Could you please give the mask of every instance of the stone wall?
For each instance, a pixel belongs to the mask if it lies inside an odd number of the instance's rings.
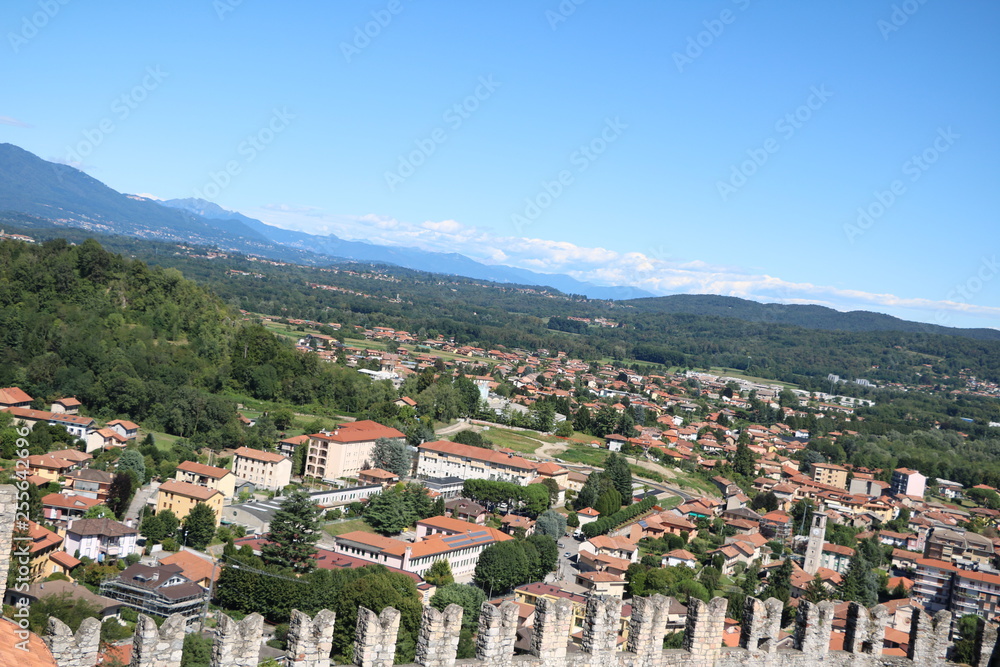
[[[628,641],[619,646],[616,631],[622,600],[598,595],[588,600],[580,646],[568,646],[567,639],[573,609],[567,600],[539,600],[528,654],[514,655],[519,608],[509,601],[495,607],[485,603],[480,616],[475,659],[455,660],[463,610],[453,604],[442,612],[430,609],[424,611],[416,653],[419,666],[430,667],[518,665],[524,667],[803,667],[822,664],[837,667],[930,667],[949,664],[951,613],[943,611],[932,617],[918,609],[912,618],[908,657],[887,657],[882,654],[884,628],[889,612],[879,605],[870,610],[854,603],[849,607],[843,651],[829,651],[834,604],[800,602],[792,649],[777,648],[782,604],[776,600],[747,599],[747,613],[738,649],[722,647],[727,603],[723,598],[690,601],[683,649],[663,650],[669,601],[661,595],[633,599]],[[389,667],[394,659],[401,614],[391,607],[377,613],[361,607],[355,630],[354,661],[360,667]],[[264,619],[255,613],[238,622],[219,614],[210,667],[254,667],[258,664]],[[177,614],[159,626],[142,615],[136,628],[130,667],[180,667],[185,623]],[[328,667],[335,614],[323,610],[314,616],[292,611],[287,662],[293,667]],[[86,619],[75,634],[59,620],[51,619],[44,638],[59,667],[96,667],[98,659],[100,626],[96,619]],[[9,561],[15,499],[13,487],[0,487],[0,569]],[[997,626],[986,624],[978,667],[989,667],[996,651]],[[11,649],[0,646],[0,654]]]
[[[507,602],[497,608],[485,603],[480,617],[476,659],[455,660],[463,610],[454,604],[442,612],[425,608],[417,648],[417,665],[432,667],[517,665],[523,667],[809,667],[820,664],[836,667],[930,667],[949,664],[951,613],[939,612],[933,617],[919,610],[913,616],[909,657],[891,657],[882,654],[884,625],[889,613],[881,606],[870,610],[853,603],[849,608],[843,651],[829,651],[834,603],[800,603],[792,648],[777,648],[781,609],[780,601],[748,598],[746,623],[737,648],[722,647],[727,600],[690,601],[684,649],[663,650],[668,604],[662,595],[633,599],[628,643],[618,645],[616,627],[622,601],[616,598],[595,595],[588,601],[581,645],[568,646],[567,638],[573,611],[567,600],[539,600],[528,654],[515,655],[514,646],[517,624],[517,606]],[[401,615],[390,607],[378,614],[361,607],[355,631],[354,664],[364,667],[389,667],[393,663]],[[328,667],[335,618],[333,612],[321,611],[313,617],[294,611],[290,627],[287,663],[296,667]],[[220,614],[210,667],[254,667],[258,662],[263,630],[262,618],[254,613],[238,623]],[[157,628],[150,619],[140,616],[130,667],[179,667],[185,622],[176,614]],[[100,624],[89,618],[75,634],[54,618],[45,639],[60,667],[95,667]],[[997,627],[986,625],[978,667],[989,667],[996,651]]]

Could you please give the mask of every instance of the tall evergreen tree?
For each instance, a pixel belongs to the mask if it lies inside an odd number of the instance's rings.
[[[216,527],[216,514],[207,504],[198,502],[183,519],[184,541],[186,545],[198,550],[202,550],[208,545],[215,533]]]
[[[123,519],[132,497],[133,488],[131,475],[124,473],[118,473],[113,477],[108,493],[108,497],[106,503],[108,507],[119,520]]]
[[[315,565],[316,543],[320,536],[320,509],[312,500],[306,491],[300,489],[293,492],[284,500],[271,521],[267,541],[261,548],[261,555],[265,563],[291,568],[301,573],[311,572]]]
[[[604,472],[611,480],[615,488],[621,496],[622,503],[627,505],[632,503],[632,475],[626,458],[620,454],[614,452],[608,455],[604,465]]]

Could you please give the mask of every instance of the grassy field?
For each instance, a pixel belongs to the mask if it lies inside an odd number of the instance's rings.
[[[518,432],[492,427],[487,431],[482,432],[482,435],[494,443],[497,447],[508,448],[520,453],[533,454],[541,445],[540,438],[529,437],[525,434]]]
[[[558,457],[568,462],[577,463],[599,467],[603,467],[604,462],[609,453],[606,449],[594,448],[584,445],[571,445]]]
[[[778,381],[778,380],[763,378],[747,375],[739,370],[722,367],[712,367],[711,372],[715,374],[729,376],[747,380],[751,382],[784,386],[791,388],[798,388],[797,384]]]
[[[372,533],[376,532],[362,519],[359,518],[350,520],[328,524],[324,526],[324,531],[330,535],[335,536],[354,531],[358,531]]]

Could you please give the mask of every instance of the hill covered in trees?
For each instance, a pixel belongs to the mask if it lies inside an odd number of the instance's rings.
[[[1000,330],[980,328],[976,329],[956,328],[903,320],[889,315],[867,311],[842,312],[831,308],[815,305],[764,303],[733,297],[707,294],[699,295],[680,294],[660,297],[631,299],[625,303],[643,312],[702,315],[732,318],[750,322],[785,324],[812,329],[858,332],[889,331],[949,335],[984,340],[1000,340]]]
[[[57,238],[38,245],[7,241],[0,243],[0,386],[20,386],[42,402],[67,395],[78,397],[95,417],[107,419],[122,417],[143,422],[149,430],[161,430],[190,439],[195,444],[204,441],[240,443],[248,436],[237,420],[235,397],[243,395],[298,404],[336,405],[351,410],[365,409],[377,390],[365,377],[349,369],[322,363],[313,355],[302,354],[258,325],[241,320],[240,314],[207,290],[182,276],[178,269],[156,267],[109,252],[92,239],[75,246]]]

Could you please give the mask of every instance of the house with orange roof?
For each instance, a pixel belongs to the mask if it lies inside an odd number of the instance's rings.
[[[19,535],[15,535],[14,548],[14,554],[18,555],[27,550],[29,557],[29,582],[33,583],[42,580],[57,571],[65,571],[65,566],[61,566],[58,561],[52,561],[51,557],[58,553],[65,553],[60,550],[63,540],[58,534],[32,521],[27,520],[27,529],[24,534],[28,539],[22,542]],[[74,558],[70,557],[78,565],[79,561]]]
[[[135,423],[127,420],[118,419],[107,422],[107,427],[114,430],[127,440],[134,440],[138,435],[139,426]]]
[[[441,440],[422,444],[418,448],[417,476],[424,478],[457,477],[464,480],[471,479],[486,479],[510,482],[525,486],[536,477],[537,463],[523,458],[512,452],[502,452],[446,441]]]
[[[175,472],[175,481],[185,482],[220,491],[227,498],[233,498],[235,491],[235,475],[227,469],[203,464],[192,461],[185,461],[178,465]]]
[[[340,425],[329,431],[309,435],[309,447],[306,457],[305,476],[323,479],[335,479],[347,477],[356,477],[360,471],[371,467],[371,453],[376,441],[381,438],[397,441],[403,441],[406,435],[394,428],[388,427],[371,420],[361,420]],[[443,477],[449,475],[430,475]]]
[[[30,408],[33,398],[18,387],[9,387],[0,389],[0,408]]]
[[[378,468],[369,468],[361,471],[358,475],[358,480],[360,484],[379,484],[385,487],[399,482],[399,476],[394,473]]]
[[[188,551],[183,550],[159,558],[159,565],[175,565],[181,567],[180,574],[189,580],[207,589],[212,587],[213,583],[217,580],[221,570],[214,561],[208,560]]]
[[[235,477],[250,481],[259,489],[266,489],[270,491],[279,491],[285,488],[291,481],[291,477],[293,464],[291,459],[281,454],[251,448],[243,446],[235,451],[233,457],[233,472]]]
[[[156,513],[169,509],[181,520],[199,503],[203,503],[209,506],[215,514],[217,526],[220,522],[224,500],[224,494],[219,490],[181,481],[170,480],[162,483],[158,489],[156,505]]]
[[[693,569],[697,567],[698,560],[696,556],[687,550],[681,549],[675,549],[662,555],[661,564],[662,567],[670,567],[682,565]]]
[[[100,500],[83,496],[71,492],[58,494],[52,493],[42,496],[43,516],[47,521],[63,527],[71,520],[82,518],[84,513],[92,507],[101,504]]]
[[[82,403],[74,397],[69,397],[56,400],[50,406],[50,411],[54,413],[78,414]]]

